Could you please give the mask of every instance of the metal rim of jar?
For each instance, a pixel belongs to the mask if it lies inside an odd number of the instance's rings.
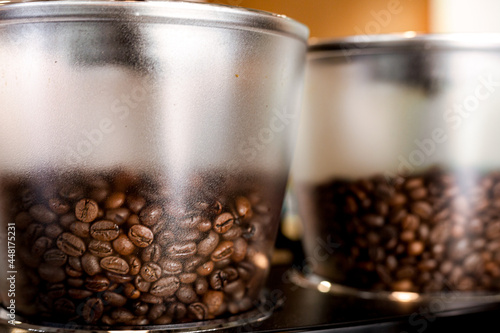
[[[219,4],[164,0],[136,1],[117,1],[95,0],[86,1],[76,0],[64,0],[60,1],[52,0],[0,0],[0,27],[9,24],[41,22],[94,21],[119,20],[124,21],[133,21],[139,23],[160,23],[215,27],[231,29],[246,30],[282,35],[295,38],[305,43],[309,35],[309,30],[307,26],[286,16],[258,10]]]
[[[388,53],[414,51],[429,51],[466,50],[496,50],[500,49],[500,33],[454,33],[432,34],[419,34],[411,32],[400,34],[362,35],[341,38],[330,39],[324,38],[312,38],[309,42],[308,53],[315,58],[327,57],[347,57],[361,55],[384,54]]]

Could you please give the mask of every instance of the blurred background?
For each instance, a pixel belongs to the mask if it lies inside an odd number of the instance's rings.
[[[409,32],[424,33],[494,32],[500,32],[500,21],[497,16],[500,11],[500,1],[494,0],[333,0],[197,0],[202,2],[215,3],[262,10],[285,15],[307,25],[310,30],[310,38],[339,38],[355,35],[366,35]],[[301,246],[302,225],[297,213],[293,193],[290,188],[285,204],[280,232],[277,239],[276,250],[273,260],[275,264],[282,264],[299,263],[303,261],[302,244]]]
[[[497,16],[500,11],[500,0],[479,0],[475,1],[465,0],[311,0],[307,1],[303,0],[204,0],[207,2],[234,5],[249,8],[263,10],[285,15],[295,19],[309,26],[311,33],[311,37],[325,38],[367,34],[394,33],[409,31],[424,33],[459,32],[500,32],[500,21]]]

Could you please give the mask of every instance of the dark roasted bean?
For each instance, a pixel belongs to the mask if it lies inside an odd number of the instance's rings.
[[[132,242],[128,237],[128,236],[124,234],[120,234],[112,243],[113,248],[118,254],[123,255],[129,255],[135,252],[136,248],[134,244]]]
[[[178,300],[186,304],[189,304],[195,302],[198,298],[196,293],[190,285],[181,285],[175,294]]]
[[[163,258],[165,259],[160,260],[159,265],[160,265],[162,270],[163,270],[163,274],[168,275],[176,275],[180,274],[183,270],[183,266],[181,261],[174,260],[167,258]]]
[[[51,247],[53,243],[53,239],[43,236],[36,240],[31,248],[31,254],[37,257],[39,257],[43,256],[46,251]]]
[[[151,230],[148,228],[142,225],[135,225],[130,228],[130,229],[128,234],[129,238],[136,246],[141,247],[145,247],[149,246],[153,242],[154,236]]]
[[[68,255],[73,256],[81,256],[85,252],[86,248],[85,244],[82,239],[70,233],[67,232],[60,235],[57,240],[57,245],[59,249]]]
[[[91,199],[83,199],[79,201],[78,201],[76,205],[75,206],[75,215],[77,219],[83,222],[88,223],[94,221],[98,216],[98,212],[99,208],[97,202]]]
[[[189,305],[187,309],[190,317],[197,320],[203,320],[208,318],[208,311],[207,306],[202,303],[198,302],[199,303],[194,303]]]
[[[193,256],[196,252],[197,251],[197,247],[196,243],[192,242],[188,242],[186,243],[176,243],[171,245],[167,247],[167,251],[166,251],[168,256],[174,259],[184,259]]]
[[[234,247],[233,242],[229,241],[223,241],[218,244],[218,245],[214,251],[212,252],[211,257],[212,261],[217,262],[225,259],[230,257],[233,253],[234,251]]]
[[[90,277],[86,278],[85,283],[85,288],[94,292],[100,292],[104,291],[108,289],[110,285],[110,280],[105,277],[101,275],[97,275]]]
[[[219,240],[219,236],[216,232],[210,231],[206,238],[201,241],[198,245],[197,252],[199,255],[206,256],[210,255],[215,249],[217,247]]]
[[[211,290],[206,293],[203,297],[203,302],[207,307],[207,309],[210,314],[214,314],[218,312],[223,303],[224,297],[224,293],[219,291],[213,291]]]
[[[187,312],[187,309],[185,305],[179,302],[174,302],[176,303],[171,303],[168,308],[167,313],[170,317],[177,319],[182,319],[186,316]]]
[[[66,262],[68,257],[65,253],[58,249],[53,249],[46,251],[43,255],[44,261],[48,264],[54,266],[63,266]]]
[[[129,271],[129,266],[127,262],[123,259],[119,257],[111,256],[109,256],[101,259],[100,264],[101,267],[106,270],[117,274],[127,274]]]
[[[113,255],[114,251],[112,246],[110,242],[101,241],[93,239],[89,242],[88,247],[89,251],[94,255],[102,258],[108,256]]]
[[[85,238],[90,237],[90,225],[89,223],[79,222],[73,222],[69,227],[70,231],[75,235],[81,238]]]
[[[140,259],[133,255],[127,257],[127,262],[129,265],[130,269],[129,274],[134,275],[140,274],[139,273],[142,265]]]
[[[161,277],[162,273],[162,269],[158,264],[151,262],[150,262],[143,264],[140,273],[143,279],[148,282],[154,282],[158,280]]]
[[[153,283],[151,287],[150,292],[152,295],[157,296],[168,297],[174,295],[180,285],[180,283],[179,279],[175,276],[170,276],[168,277],[164,277]]]
[[[137,289],[138,290],[144,293],[149,292],[151,286],[151,282],[146,281],[141,275],[137,275],[134,280],[134,284]]]
[[[122,295],[118,294],[118,293],[106,291],[102,295],[102,299],[104,303],[104,305],[110,305],[114,307],[124,307],[127,301],[127,298]]]
[[[142,251],[141,258],[143,262],[152,261],[156,262],[160,260],[162,253],[161,247],[157,244],[151,244],[151,245],[147,247]]]
[[[74,300],[80,300],[85,299],[91,296],[92,296],[93,292],[89,290],[77,289],[69,289],[68,292],[69,297]]]
[[[38,205],[31,206],[29,210],[29,214],[33,217],[32,218],[39,222],[43,224],[49,224],[55,222],[57,219],[57,215],[48,208],[45,206],[41,204],[36,204]]]
[[[126,197],[124,193],[122,192],[113,192],[105,201],[105,207],[108,209],[114,209],[118,208],[124,204]]]
[[[120,231],[118,225],[111,221],[103,220],[96,222],[94,222],[90,228],[90,234],[92,238],[102,241],[111,241],[115,239],[119,236]]]
[[[125,223],[130,216],[130,212],[128,209],[124,208],[117,208],[115,209],[107,210],[105,215],[105,219],[113,222],[117,224],[117,225],[121,225]]]
[[[213,230],[218,233],[222,234],[226,232],[233,226],[234,222],[234,218],[232,214],[225,212],[227,213],[223,213],[216,217],[213,223]]]
[[[140,215],[139,213],[140,222],[144,225],[148,226],[152,226],[158,223],[163,213],[163,208],[159,205],[149,205],[141,210]]]

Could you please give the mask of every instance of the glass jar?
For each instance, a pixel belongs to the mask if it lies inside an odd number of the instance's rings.
[[[338,40],[320,40],[309,47],[304,109],[293,172],[301,217],[304,223],[304,245],[307,258],[306,270],[313,281],[324,281],[323,290],[335,285],[350,291],[372,296],[390,296],[402,292],[412,293],[409,299],[451,291],[458,295],[498,295],[500,289],[500,159],[497,149],[500,139],[500,34],[420,35],[408,34],[403,36],[361,36]]]
[[[289,167],[302,86],[308,30],[305,26],[282,16],[227,6],[177,2],[44,1],[0,6],[0,161],[1,201],[0,300],[7,314],[4,321],[89,328],[122,327],[195,323],[188,327],[208,327],[210,320],[225,319],[224,326],[240,323],[231,316],[252,312],[259,303],[270,266],[270,255],[274,244]]]

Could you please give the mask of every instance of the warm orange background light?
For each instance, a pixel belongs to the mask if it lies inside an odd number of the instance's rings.
[[[295,19],[309,26],[311,33],[311,37],[340,37],[352,35],[382,33],[395,33],[407,31],[429,32],[428,14],[429,0],[213,0],[208,2],[237,5],[244,7],[263,10],[285,15]]]

